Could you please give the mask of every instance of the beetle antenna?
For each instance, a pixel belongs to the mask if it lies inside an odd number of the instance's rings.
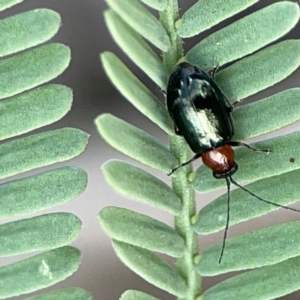
[[[294,208],[282,205],[266,200],[258,196],[249,190],[239,184],[230,176],[230,181],[235,185],[245,191],[259,200],[272,205],[275,206],[290,210],[300,213],[300,210],[294,209]]]
[[[227,192],[228,196],[227,203],[227,217],[226,224],[224,232],[223,242],[220,256],[219,260],[219,264],[220,264],[222,259],[225,247],[225,246],[227,235],[229,225],[230,215],[230,179],[229,181],[228,177],[225,177],[227,184]]]
[[[168,176],[172,175],[175,171],[182,167],[187,165],[194,161],[200,157],[201,157],[202,154],[196,154],[196,155],[189,160],[190,161],[185,162],[174,168],[167,174]]]

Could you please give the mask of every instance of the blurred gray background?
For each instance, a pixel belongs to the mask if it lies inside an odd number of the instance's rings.
[[[78,286],[90,291],[96,300],[115,300],[127,289],[138,289],[165,300],[175,299],[174,297],[152,286],[136,275],[123,265],[113,252],[109,240],[97,223],[97,215],[101,208],[109,205],[130,208],[136,211],[150,215],[171,225],[173,221],[171,216],[156,209],[138,203],[118,195],[106,184],[100,171],[100,167],[107,159],[116,158],[125,160],[139,167],[139,164],[109,147],[97,134],[94,124],[94,119],[99,115],[105,112],[109,112],[145,130],[164,143],[167,143],[166,135],[157,127],[135,109],[115,90],[106,77],[99,62],[99,53],[107,50],[116,52],[139,78],[161,98],[163,96],[141,71],[137,69],[115,45],[106,29],[101,12],[107,7],[103,0],[27,0],[0,14],[1,18],[35,8],[50,8],[61,14],[63,22],[63,26],[51,41],[61,42],[71,47],[72,59],[70,66],[61,76],[53,81],[64,84],[72,88],[74,92],[73,110],[59,122],[36,131],[49,130],[66,126],[79,128],[91,134],[90,142],[85,152],[80,157],[60,165],[76,165],[87,171],[89,175],[89,181],[87,189],[79,198],[65,205],[46,211],[40,212],[39,214],[56,211],[65,211],[72,212],[83,220],[83,229],[73,245],[79,248],[82,252],[82,263],[78,272],[63,282],[36,294],[64,287]],[[247,231],[269,225],[300,219],[299,215],[292,212],[280,210],[251,221],[246,222],[230,228],[228,236],[234,236]],[[226,21],[197,37],[186,41],[184,46],[187,50],[194,44],[210,33],[258,9],[276,1],[262,1],[233,18]],[[245,101],[250,101],[267,96],[287,88],[300,85],[299,78],[299,70],[281,83],[258,94]],[[199,236],[199,243],[200,251],[217,242],[222,240],[223,232],[207,236]],[[223,192],[219,192],[203,195],[198,195],[197,204],[199,209]],[[226,275],[203,279],[204,290],[225,279]],[[294,130],[299,130],[299,122],[267,136],[281,135]],[[300,38],[300,24],[284,38]],[[196,1],[183,1],[179,1],[182,13]],[[23,177],[41,172],[53,168],[49,167],[32,171],[10,179]],[[292,300],[300,299],[300,292],[291,294],[280,299]],[[143,167],[165,181],[170,182],[169,178],[165,175]],[[21,259],[18,257],[0,260],[1,265]],[[10,299],[26,299],[27,295]],[[266,138],[266,136],[260,136],[257,140]],[[300,203],[294,206],[300,209]],[[194,166],[199,166],[200,160]]]

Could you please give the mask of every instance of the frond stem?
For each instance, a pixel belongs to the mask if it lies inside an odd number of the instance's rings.
[[[197,236],[192,228],[191,218],[196,214],[195,205],[195,195],[187,179],[188,174],[192,172],[192,168],[189,164],[188,166],[183,167],[172,176],[172,186],[175,193],[182,199],[183,209],[181,214],[175,217],[175,230],[184,238],[186,245],[185,254],[181,257],[177,259],[176,263],[178,271],[186,281],[188,287],[188,291],[186,297],[178,299],[183,300],[195,300],[200,293],[200,276],[196,273],[194,265],[194,257],[198,254],[197,243]],[[175,23],[179,18],[177,0],[168,0],[168,6],[166,10],[160,13],[160,20],[170,38],[171,43],[171,47],[169,51],[163,54],[163,62],[170,73],[179,59],[183,56],[182,45],[182,40],[178,37],[176,32]],[[183,138],[174,135],[169,137],[170,150],[175,156],[180,164],[190,159],[191,153],[189,148]]]

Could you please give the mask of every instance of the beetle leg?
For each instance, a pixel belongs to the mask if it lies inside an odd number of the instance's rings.
[[[215,79],[215,75],[217,72],[219,68],[219,64],[216,64],[218,65],[214,66],[212,70],[208,72],[209,76],[213,79]]]
[[[225,99],[227,106],[226,104],[227,112],[230,113],[233,111],[234,107],[234,105],[237,103],[235,102],[232,104],[226,96],[224,94],[224,99]]]
[[[254,148],[247,144],[242,142],[228,141],[230,142],[225,143],[231,146],[244,146],[256,152],[264,152],[268,154],[269,153],[273,151],[270,149],[260,149]]]
[[[160,92],[165,96],[167,95],[167,92],[164,90],[158,87],[155,89]]]
[[[230,113],[229,114],[229,119],[231,127],[231,134],[234,135],[234,126],[232,117]]]
[[[169,176],[174,173],[174,172],[180,168],[189,164],[194,161],[200,157],[201,157],[202,153],[201,154],[197,154],[188,161],[183,163],[176,167],[172,169],[170,173],[166,174]]]
[[[234,107],[238,104],[242,102],[242,100],[236,100],[235,102],[231,103],[231,106]]]
[[[230,114],[234,109],[234,107],[238,104],[242,102],[242,100],[236,100],[235,102],[231,103],[228,98],[224,95],[225,100],[227,104],[227,110]]]

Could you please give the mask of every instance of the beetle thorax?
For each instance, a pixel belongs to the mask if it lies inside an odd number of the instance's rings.
[[[203,163],[209,168],[213,171],[213,174],[226,174],[231,171],[234,167],[235,166],[234,157],[234,152],[232,148],[228,145],[223,145],[219,147],[203,153],[202,156]]]

